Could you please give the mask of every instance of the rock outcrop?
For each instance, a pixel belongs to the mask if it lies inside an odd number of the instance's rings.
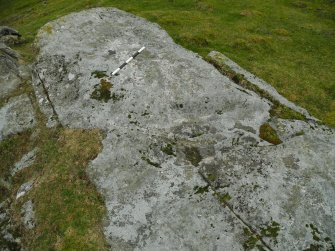
[[[21,36],[18,32],[8,27],[0,26],[0,99],[5,97],[12,91],[16,89],[21,81],[19,75],[18,54],[13,50],[7,46],[9,40],[15,39]]]
[[[36,125],[35,113],[29,96],[18,91],[21,83],[29,78],[29,70],[24,66],[19,63],[19,54],[9,47],[11,44],[19,42],[20,34],[15,30],[8,27],[1,26],[0,29],[0,141],[14,134],[22,132],[32,128]],[[10,192],[12,188],[12,180],[9,174],[2,168],[1,172],[0,183],[1,197],[0,206],[0,250],[22,250],[21,245],[19,225],[12,219],[11,210],[13,200],[10,196]],[[31,160],[27,155],[26,159],[13,167],[12,174],[13,175],[28,165]],[[22,191],[20,197],[23,196]]]
[[[166,32],[157,25],[117,9],[97,8],[69,15],[47,24],[40,30],[36,44],[40,52],[34,68],[33,86],[41,108],[49,119],[48,126],[62,125],[73,128],[100,128],[106,132],[103,150],[89,166],[89,175],[104,196],[108,212],[104,230],[112,250],[249,250],[255,248],[266,250],[302,250],[315,247],[326,250],[335,247],[335,208],[333,195],[335,191],[335,131],[312,121],[306,122],[271,118],[269,111],[273,103],[235,84],[196,54],[176,45]],[[259,127],[266,122],[276,129],[283,143],[275,146],[259,138]],[[109,79],[108,75],[142,45],[148,48],[121,71],[120,75]]]

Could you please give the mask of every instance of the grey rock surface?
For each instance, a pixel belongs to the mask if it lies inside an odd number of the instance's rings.
[[[16,30],[12,28],[5,26],[0,26],[0,37],[10,36],[14,36],[21,37],[21,34]]]
[[[229,193],[232,199],[228,202],[236,213],[261,232],[265,229],[279,229],[263,236],[266,242],[275,250],[304,250],[311,244],[320,246],[320,250],[331,250],[332,246],[331,240],[335,240],[335,202],[334,198],[335,188],[333,178],[335,174],[334,162],[335,158],[335,140],[333,132],[313,132],[308,131],[303,135],[292,138],[280,145],[269,147],[243,147],[237,146],[208,158],[201,163],[200,169],[205,177],[214,177],[211,181],[211,186],[222,188],[222,193]],[[224,168],[217,168],[224,164]],[[271,225],[279,223],[277,227]]]
[[[35,227],[35,214],[33,206],[33,204],[32,200],[27,200],[22,206],[21,212],[22,216],[22,222],[26,229],[31,230]]]
[[[36,122],[34,110],[28,95],[25,94],[18,96],[9,99],[7,104],[0,108],[0,140],[12,134],[18,133],[33,127],[35,126]]]
[[[36,158],[36,154],[38,150],[38,148],[34,148],[33,150],[27,153],[16,163],[11,171],[11,175],[13,176],[18,172],[32,165],[34,162]]]
[[[8,46],[19,43],[21,35],[18,31],[9,27],[5,26],[0,26],[0,44],[2,43],[8,45]]]
[[[335,244],[334,227],[334,165],[335,161],[334,144],[334,130],[313,124],[302,122],[270,119],[271,124],[277,128],[284,144],[273,146],[259,138],[259,127],[269,119],[270,102],[236,85],[197,55],[175,44],[165,31],[155,24],[117,9],[97,8],[69,15],[47,24],[48,29],[41,28],[36,43],[40,50],[34,69],[33,86],[41,108],[49,119],[48,126],[53,126],[59,123],[70,128],[102,128],[106,133],[102,151],[90,165],[89,175],[105,198],[108,213],[104,228],[105,234],[113,250],[237,250],[261,248],[265,250],[301,250],[317,245],[325,249]],[[148,48],[121,71],[119,76],[109,79],[105,77],[142,46]]]
[[[21,81],[19,74],[18,55],[18,54],[9,47],[4,44],[5,43],[0,42],[0,99],[6,97],[9,93],[17,88]]]

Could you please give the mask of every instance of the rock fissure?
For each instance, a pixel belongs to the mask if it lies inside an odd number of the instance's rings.
[[[35,73],[35,74],[38,78],[40,82],[40,83],[42,86],[44,94],[47,100],[49,105],[51,106],[53,113],[53,114],[52,118],[57,121],[57,124],[60,125],[62,125],[59,122],[59,118],[55,108],[54,105],[51,100],[47,89],[43,80],[38,73]]]

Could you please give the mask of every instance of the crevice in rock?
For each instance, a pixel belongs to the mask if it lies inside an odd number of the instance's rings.
[[[232,206],[226,201],[228,200],[220,200],[220,203],[232,213],[248,230],[261,242],[263,246],[267,248],[268,250],[273,251],[273,249],[263,240],[262,235],[258,233],[256,229],[254,228],[243,219],[239,214],[235,212]],[[202,178],[213,191],[217,191],[216,190],[215,186],[214,188],[210,180],[199,170],[198,172],[199,174]]]
[[[50,105],[53,112],[52,118],[56,120],[58,125],[60,125],[61,124],[59,120],[59,117],[51,100],[46,87],[44,82],[40,76],[38,72],[35,71],[34,73],[38,78],[39,79],[43,89],[44,93],[45,96],[48,101],[48,102]]]

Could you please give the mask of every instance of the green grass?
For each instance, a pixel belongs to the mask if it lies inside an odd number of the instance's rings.
[[[11,174],[10,176],[10,171],[13,167],[16,162],[19,161],[23,154],[29,152],[27,151],[32,150],[32,143],[29,141],[31,133],[30,131],[18,134],[8,138],[0,142],[0,198],[0,202],[1,202],[8,198],[10,193],[10,189],[1,183],[6,182],[6,183],[10,180]]]
[[[0,185],[0,189],[6,193],[0,196],[13,197],[21,184],[29,180],[34,180],[34,188],[20,200],[12,202],[12,218],[19,226],[21,221],[21,207],[24,202],[29,199],[33,200],[37,224],[33,231],[27,231],[21,228],[21,234],[24,247],[29,250],[107,250],[107,244],[102,231],[102,219],[106,213],[103,199],[87,176],[85,170],[90,160],[94,159],[101,150],[102,135],[98,129],[87,130],[58,128],[53,129],[39,128],[39,137],[31,140],[31,132],[15,135],[8,138],[0,143],[0,159],[3,164],[1,168],[1,175],[7,175],[12,165],[28,151],[37,146],[39,150],[34,164],[18,173],[12,181],[12,189],[6,189]]]
[[[102,218],[105,214],[105,210],[103,198],[96,192],[95,188],[86,175],[85,169],[89,161],[95,158],[101,149],[101,135],[99,130],[60,129],[51,134],[43,145],[34,168],[42,170],[43,175],[38,177],[31,195],[35,205],[36,217],[37,225],[33,235],[28,238],[29,242],[26,243],[30,250],[106,250],[106,243],[102,232],[101,223]]]
[[[312,115],[322,120],[329,125],[335,126],[335,62],[332,57],[335,53],[335,2],[331,0],[271,0],[267,1],[255,0],[121,0],[87,0],[83,1],[65,0],[42,1],[38,0],[18,0],[12,1],[0,0],[0,24],[10,25],[19,30],[24,36],[23,44],[18,47],[24,53],[27,60],[32,60],[36,53],[32,51],[31,44],[38,29],[48,21],[74,11],[97,6],[114,6],[141,16],[158,23],[174,38],[176,42],[204,56],[211,50],[216,50],[222,52],[248,70],[272,84],[282,94],[290,100],[308,109]]]
[[[13,202],[10,209],[12,220],[19,227],[21,223],[21,208],[23,203],[29,199],[33,201],[37,224],[33,231],[26,231],[23,227],[19,228],[23,246],[28,250],[107,250],[107,244],[102,231],[102,219],[105,215],[106,211],[103,199],[89,179],[86,174],[86,169],[90,160],[94,159],[101,150],[102,146],[102,136],[100,130],[96,129],[84,130],[80,129],[52,128],[45,128],[46,119],[38,109],[34,100],[33,104],[36,109],[37,127],[22,133],[10,136],[0,142],[0,201],[11,197]],[[15,162],[19,161],[21,157],[35,147],[39,149],[33,165],[19,172],[14,177],[10,179],[10,171]],[[34,188],[22,198],[15,200],[16,190],[27,180],[34,180]],[[7,187],[8,180],[11,186]]]
[[[101,135],[99,130],[61,129],[63,128],[51,129],[41,128],[39,138],[32,139],[30,131],[11,136],[0,142],[0,174],[1,179],[9,180],[11,167],[26,153],[35,147],[39,147],[37,158],[32,166],[18,173],[11,182],[13,187],[9,189],[0,183],[0,201],[15,196],[15,192],[23,182],[34,179],[34,188],[27,196],[33,200],[37,225],[33,232],[22,230],[23,243],[27,250],[107,250],[106,242],[101,228],[102,218],[105,214],[104,201],[86,175],[85,170],[90,160],[95,158],[101,149]],[[24,200],[14,201],[12,209],[13,218],[19,225],[21,220],[20,210]]]

